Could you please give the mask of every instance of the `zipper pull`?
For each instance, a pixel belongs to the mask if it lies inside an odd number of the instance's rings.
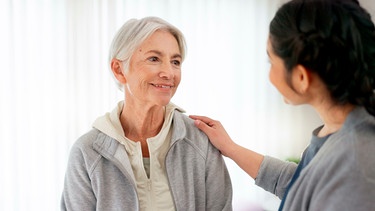
[[[151,191],[151,180],[148,180],[147,184],[148,186],[148,190]]]

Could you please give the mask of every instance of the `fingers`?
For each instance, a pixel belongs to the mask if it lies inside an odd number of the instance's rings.
[[[195,126],[201,130],[208,135],[212,132],[213,128],[211,126],[204,122],[198,119],[194,120],[194,122]]]
[[[189,117],[195,120],[199,120],[209,125],[210,126],[214,125],[215,120],[212,119],[208,117],[204,116],[193,115],[189,115]]]

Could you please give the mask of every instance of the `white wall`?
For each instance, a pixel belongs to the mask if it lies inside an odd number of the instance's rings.
[[[268,81],[268,66],[266,54],[266,44],[268,23],[282,0],[209,0],[205,1],[193,0],[170,1],[166,0],[110,0],[106,1],[74,0],[1,0],[0,5],[0,72],[0,159],[2,163],[0,170],[0,210],[59,210],[59,203],[69,149],[76,139],[90,128],[95,118],[112,109],[117,101],[122,100],[122,93],[117,90],[109,73],[106,62],[109,43],[116,30],[129,18],[153,15],[162,17],[182,30],[187,39],[188,49],[187,58],[183,65],[183,77],[178,92],[172,101],[185,109],[188,114],[206,115],[221,121],[236,142],[251,149],[283,159],[292,156],[299,156],[309,140],[312,130],[321,123],[318,116],[307,106],[292,107],[284,104],[281,97]],[[235,211],[258,206],[270,210],[276,210],[279,200],[254,185],[254,181],[230,160],[226,160],[233,182]],[[374,1],[362,1],[370,11],[374,12]]]

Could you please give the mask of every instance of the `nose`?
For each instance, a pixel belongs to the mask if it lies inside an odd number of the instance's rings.
[[[175,70],[171,63],[168,63],[163,65],[159,74],[159,77],[166,79],[173,79],[175,74]]]

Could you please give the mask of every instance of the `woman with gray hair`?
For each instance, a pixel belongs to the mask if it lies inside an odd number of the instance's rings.
[[[61,210],[195,210],[232,210],[232,188],[230,178],[224,161],[220,153],[209,141],[206,135],[194,126],[193,120],[186,116],[181,108],[170,102],[176,91],[181,79],[181,65],[185,57],[185,40],[183,34],[175,27],[160,18],[152,17],[147,17],[139,20],[133,19],[125,23],[114,37],[110,50],[109,61],[112,72],[120,88],[124,91],[125,100],[118,103],[114,110],[97,119],[93,125],[93,129],[79,138],[71,149],[65,181],[61,204]]]

